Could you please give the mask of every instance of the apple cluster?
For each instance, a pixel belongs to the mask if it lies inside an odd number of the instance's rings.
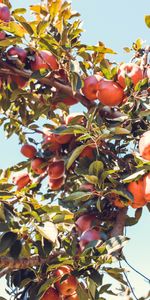
[[[78,286],[78,282],[75,276],[71,274],[72,270],[73,269],[69,266],[65,266],[65,265],[60,267],[53,272],[53,276],[56,278],[56,282],[54,283],[54,287],[50,287],[44,294],[41,299],[42,300],[47,300],[51,299],[56,300],[79,300],[79,298],[76,291]],[[57,279],[58,277],[58,281]]]
[[[124,63],[122,64],[121,64],[118,70],[117,77],[117,81],[112,80],[108,80],[98,74],[93,75],[88,77],[84,80],[84,85],[82,89],[82,91],[85,96],[89,101],[93,101],[97,99],[103,104],[111,107],[120,105],[121,104],[125,102],[126,96],[124,90],[127,86],[126,82],[126,78],[128,78],[134,87],[142,80],[146,78],[150,79],[150,68],[147,69],[146,73],[143,71],[141,67],[134,63]]]
[[[100,221],[97,216],[96,214],[92,214],[88,213],[81,216],[77,219],[75,223],[76,227],[76,230],[80,238],[79,239],[79,251],[83,252],[85,248],[90,242],[95,241],[103,240],[102,234],[100,230]]]

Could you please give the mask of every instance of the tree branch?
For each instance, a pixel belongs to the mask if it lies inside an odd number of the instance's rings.
[[[120,209],[117,216],[115,224],[111,232],[111,237],[115,237],[120,235],[124,235],[123,234],[125,223],[126,217],[128,208],[126,207],[121,209]]]
[[[0,268],[2,268],[2,270],[0,272],[0,278],[10,272],[21,269],[26,269],[35,266],[41,265],[46,263],[50,263],[50,261],[59,256],[65,254],[64,250],[59,252],[57,251],[55,252],[54,252],[46,258],[45,259],[40,257],[39,255],[35,255],[31,257],[27,258],[21,258],[15,259],[11,257],[3,257],[5,256],[0,257]]]
[[[45,78],[47,77],[38,79],[39,82],[44,84],[47,85],[55,87],[57,90],[62,92],[68,96],[72,97],[79,101],[80,102],[86,107],[89,109],[89,108],[93,106],[93,103],[90,101],[84,96],[79,92],[77,91],[74,93],[71,87],[71,86],[63,84],[64,83],[59,82],[59,80],[53,77],[49,78]],[[30,79],[32,75],[32,72],[28,70],[22,70],[18,69],[11,65],[1,60],[0,61],[0,75],[10,75],[15,76],[13,75],[18,75],[25,78]]]
[[[150,46],[146,46],[145,49],[144,55],[143,55],[140,66],[142,69],[146,66],[147,66],[148,62],[148,56],[150,52]]]

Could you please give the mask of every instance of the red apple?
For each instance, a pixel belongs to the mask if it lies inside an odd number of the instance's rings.
[[[141,68],[137,64],[133,63],[125,63],[121,65],[118,72],[118,81],[120,85],[124,88],[126,87],[126,83],[125,80],[126,76],[130,78],[134,86],[141,80],[143,79],[143,72]]]
[[[25,78],[20,76],[21,77],[17,76],[14,75],[13,77],[12,74],[10,77],[11,81],[17,84],[19,88],[23,88],[27,85],[28,81],[29,80]]]
[[[57,179],[55,179],[47,178],[49,179],[48,182],[49,186],[51,190],[58,190],[63,186],[64,182],[64,176]]]
[[[130,193],[132,193],[133,197],[133,201],[131,205],[134,208],[138,208],[143,207],[146,203],[146,201],[144,197],[144,187],[143,178],[141,178],[137,181],[134,181],[129,183],[127,188]]]
[[[24,144],[21,148],[21,152],[25,157],[33,159],[31,158],[34,158],[37,152],[36,148],[33,146],[29,144]]]
[[[61,99],[60,103],[61,102],[67,105],[67,106],[71,106],[78,103],[78,99],[77,101],[75,98],[67,96],[69,97],[62,99]]]
[[[43,146],[47,144],[48,145],[44,148],[52,152],[57,152],[61,149],[61,145],[57,142],[56,143],[55,135],[53,133],[49,133],[49,134],[46,135],[46,134],[42,137],[44,137],[43,144],[42,143]]]
[[[27,51],[26,50],[21,48],[21,47],[14,46],[10,48],[7,52],[8,55],[11,56],[15,56],[21,60],[23,64],[24,63],[25,63],[27,55]]]
[[[79,243],[81,251],[84,251],[85,248],[88,244],[89,243],[93,241],[100,240],[101,240],[101,235],[99,230],[94,229],[90,229],[88,230],[83,232],[80,238],[80,242]]]
[[[5,22],[9,22],[11,17],[9,8],[8,7],[8,6],[2,3],[0,3],[0,20]]]
[[[146,131],[141,137],[139,141],[139,150],[140,154],[142,157],[143,158],[147,160],[150,160],[150,130],[148,131]]]
[[[146,202],[150,202],[150,173],[149,173],[145,175],[144,178],[143,182],[144,190],[144,197],[146,201]]]
[[[92,101],[97,99],[98,83],[101,78],[101,76],[99,75],[94,75],[87,77],[84,81],[84,85],[82,89],[82,91],[85,96],[88,100]]]
[[[63,160],[59,160],[57,161],[51,162],[48,167],[48,174],[50,178],[50,180],[53,179],[59,179],[57,178],[63,177],[65,171],[64,162]]]
[[[75,223],[77,231],[80,233],[81,233],[88,230],[93,226],[91,225],[95,225],[96,220],[97,222],[96,215],[94,214],[86,214],[81,216],[76,220],[76,222]]]
[[[57,290],[52,287],[50,287],[44,294],[40,300],[61,300],[61,296],[60,298],[58,291],[57,293]]]
[[[102,79],[101,79],[98,84],[98,88],[97,97],[100,101],[102,104],[110,106],[115,106],[121,104],[124,98],[124,92],[121,86],[117,83],[112,80]]]
[[[58,277],[59,279],[60,280],[56,281],[55,286],[59,293],[65,296],[73,294],[76,290],[78,285],[77,279],[71,273],[71,268],[68,266],[61,266],[63,267],[59,267],[54,273],[54,276]],[[63,280],[64,275],[68,275],[68,277],[67,278]]]
[[[17,190],[21,190],[23,188],[29,183],[31,182],[31,180],[28,173],[26,172],[24,172],[20,174],[14,178],[14,182],[17,186]]]
[[[35,54],[34,59],[35,57],[35,60],[31,62],[31,67],[32,71],[34,71],[42,69],[48,69],[55,70],[59,68],[58,62],[57,61],[55,57],[50,51],[46,50],[42,50],[36,53]]]
[[[6,38],[6,33],[3,31],[1,31],[0,34],[0,40],[5,40]]]
[[[37,158],[33,159],[31,163],[31,167],[34,172],[39,175],[46,171],[46,168],[48,167],[42,167],[42,165],[43,165],[45,161],[41,158]]]

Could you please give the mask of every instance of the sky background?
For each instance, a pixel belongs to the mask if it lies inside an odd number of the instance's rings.
[[[146,26],[144,22],[144,14],[150,14],[150,2],[147,0],[143,1],[137,0],[128,0],[124,1],[116,0],[72,0],[73,9],[79,11],[81,15],[81,19],[83,20],[83,27],[85,31],[82,36],[82,43],[97,44],[98,41],[102,41],[109,47],[119,53],[115,56],[113,56],[113,60],[119,61],[129,61],[130,56],[124,52],[123,47],[131,47],[132,43],[138,38],[141,38],[149,44],[150,40],[150,31]],[[127,228],[127,236],[131,239],[125,248],[124,253],[130,264],[148,277],[150,272],[150,262],[149,258],[150,252],[150,243],[149,226],[150,224],[148,210],[144,207],[142,218],[138,224],[130,228]],[[20,148],[17,137],[13,137],[8,140],[5,139],[3,131],[0,128],[0,151],[1,155],[0,168],[6,168],[22,160],[22,157],[19,151]],[[149,289],[148,283],[145,281],[138,275],[134,272],[130,272],[128,276],[135,290],[136,295],[139,297],[145,295]],[[23,0],[12,0],[11,2],[14,8],[19,7],[27,7],[32,4],[37,4],[38,0],[26,0],[23,4]],[[0,296],[2,296],[9,300],[8,296],[5,292],[5,283],[3,279],[0,280]],[[107,283],[112,283],[111,279],[107,278]],[[110,300],[116,299],[109,295],[108,299]],[[72,110],[79,110],[79,106]],[[126,265],[127,270],[131,270]],[[131,213],[134,213],[133,209]]]

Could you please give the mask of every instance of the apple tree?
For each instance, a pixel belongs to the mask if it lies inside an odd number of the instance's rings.
[[[109,58],[116,53],[101,42],[94,46],[81,43],[82,27],[79,13],[73,11],[69,2],[61,0],[49,0],[30,6],[31,20],[25,18],[26,8],[13,9],[9,0],[2,0],[0,4],[0,123],[7,137],[17,135],[19,145],[17,151],[22,153],[22,161],[15,165],[0,171],[0,277],[5,276],[7,281],[7,289],[11,299],[71,300],[104,300],[108,297],[124,295],[129,299],[136,297],[121,263],[126,260],[122,249],[129,239],[125,233],[126,226],[136,225],[142,215],[142,210],[145,205],[150,210],[150,132],[149,127],[150,99],[150,69],[148,58],[150,47],[143,45],[140,39],[134,42],[131,48],[124,48],[128,52],[132,52],[133,56],[129,63],[116,64]],[[120,283],[120,291],[114,292],[110,283],[103,282],[106,274]],[[145,21],[150,28],[150,16],[146,16]],[[69,113],[72,106],[76,107],[77,113]],[[130,216],[128,207],[134,212],[134,217]]]

